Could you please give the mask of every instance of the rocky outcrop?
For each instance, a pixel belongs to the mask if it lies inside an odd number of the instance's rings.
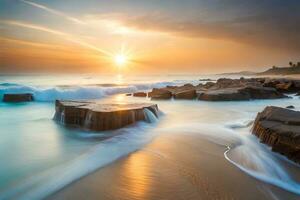
[[[269,88],[252,86],[244,86],[246,87],[238,88],[230,88],[211,90],[200,93],[199,98],[199,100],[212,101],[239,101],[243,100],[260,99],[273,99],[286,97],[286,96],[278,92],[273,88]]]
[[[177,99],[192,99],[196,98],[197,94],[196,95],[196,90],[194,89],[189,89],[191,90],[186,90],[177,92],[173,94],[174,98]]]
[[[274,99],[288,97],[283,94],[288,93],[295,93],[300,92],[300,81],[298,80],[285,79],[257,78],[244,78],[242,77],[239,79],[219,78],[216,82],[207,82],[204,84],[200,83],[197,85],[187,84],[180,86],[167,86],[163,88],[155,88],[150,92],[148,93],[148,97],[154,100],[159,99],[170,99],[174,96],[174,99],[193,99],[197,97],[199,100],[214,101],[229,101],[240,100],[263,99]]]
[[[32,101],[34,100],[33,95],[34,94],[28,93],[24,93],[20,94],[4,94],[3,97],[3,102],[27,102]]]
[[[292,105],[288,105],[290,106],[286,106],[286,108],[290,109],[294,109],[296,108]]]
[[[250,98],[249,94],[245,93],[241,93],[238,89],[234,89],[230,88],[231,89],[222,89],[209,91],[200,93],[198,98],[199,100],[210,101],[226,101],[249,100]]]
[[[290,159],[300,164],[300,112],[278,107],[268,106],[262,112],[258,113],[253,126],[252,133],[258,137],[260,141],[272,147],[272,151],[278,152],[286,156]]]
[[[277,90],[273,88],[263,87],[251,86],[247,86],[238,90],[240,91],[238,92],[249,94],[251,100],[252,99],[275,99],[288,97],[283,94],[277,91]]]
[[[147,97],[147,93],[143,92],[137,92],[132,94],[134,95],[132,96],[137,97]]]
[[[156,117],[158,117],[158,106],[155,104],[138,103],[132,104],[101,104],[94,101],[62,101],[56,100],[56,111],[54,119],[66,125],[70,125],[77,126],[84,129],[96,131],[101,131],[117,129],[134,123],[138,121],[149,121],[149,117],[148,112],[150,112]]]
[[[148,97],[151,97],[151,99],[155,100],[170,99],[172,96],[172,92],[167,89],[163,88],[159,89],[155,88],[154,87],[152,91],[148,93]]]
[[[285,79],[265,79],[265,82],[263,84],[264,87],[271,87],[276,89],[277,91],[285,93],[295,93],[300,91],[300,82],[299,80]]]

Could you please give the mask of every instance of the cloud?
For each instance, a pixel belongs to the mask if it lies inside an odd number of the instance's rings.
[[[244,15],[236,17],[233,16],[227,19],[220,19],[209,20],[209,16],[204,18],[196,17],[194,18],[181,20],[180,16],[169,15],[158,13],[154,13],[139,15],[120,13],[112,13],[97,15],[89,15],[89,18],[109,19],[118,21],[123,26],[143,31],[150,31],[163,32],[178,36],[188,37],[205,38],[234,41],[247,44],[272,48],[283,48],[290,51],[300,51],[300,13],[294,12],[292,9],[291,13],[286,11],[270,12],[262,12],[251,15]]]
[[[46,27],[29,23],[22,22],[13,20],[0,20],[0,23],[12,26],[15,26],[29,29],[36,30],[60,36],[66,40],[70,41],[70,42],[78,44],[82,46],[96,51],[107,56],[113,56],[113,54],[107,51],[97,47],[84,41],[77,37],[71,34],[56,30]]]
[[[74,17],[72,17],[60,11],[47,7],[47,6],[32,2],[32,1],[23,0],[19,0],[22,2],[29,5],[46,11],[52,14],[54,14],[62,17],[68,20],[74,22],[72,23],[83,24],[85,23],[80,20]]]

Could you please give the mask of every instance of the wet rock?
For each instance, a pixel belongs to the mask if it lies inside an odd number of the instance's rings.
[[[212,101],[231,101],[244,100],[248,100],[250,99],[250,95],[246,93],[242,93],[240,92],[236,89],[231,88],[229,89],[221,89],[204,92],[200,93],[198,98],[199,100]]]
[[[199,94],[199,100],[214,101],[239,101],[243,100],[260,99],[271,99],[282,98],[286,97],[286,96],[280,93],[273,88],[256,87],[252,86],[245,86],[247,87],[237,88],[229,88],[206,91],[205,91]]]
[[[294,109],[296,108],[292,105],[287,106],[286,108],[290,109]]]
[[[173,94],[175,95],[173,95],[175,99],[192,99],[196,98],[196,91],[195,89],[191,89],[189,90],[180,91],[175,93]]]
[[[291,82],[287,82],[289,83],[280,83],[275,85],[275,87],[278,91],[287,92],[288,92],[293,89],[293,83]]]
[[[3,102],[26,102],[33,101],[34,99],[33,94],[29,93],[23,93],[21,94],[4,94],[3,98]]]
[[[181,87],[186,88],[192,88],[196,87],[192,84],[188,83],[189,84],[185,84]]]
[[[158,118],[158,106],[155,104],[138,103],[130,104],[101,104],[94,101],[62,101],[56,100],[56,111],[54,119],[66,125],[70,125],[79,127],[84,129],[96,131],[100,131],[117,129],[134,123],[138,121],[147,121],[147,115],[145,109],[147,109],[151,112]]]
[[[252,133],[258,137],[260,141],[272,147],[272,151],[278,152],[284,155],[295,162],[300,163],[300,112],[273,106],[267,106],[262,112],[258,113],[253,126]]]
[[[204,90],[205,89],[208,89],[213,87],[213,85],[214,87],[216,83],[212,82],[208,82],[206,83],[202,86]]]
[[[240,89],[239,88],[239,92],[244,93],[250,94],[249,95],[251,100],[252,99],[275,99],[288,97],[279,92],[275,89],[273,88],[263,87],[249,86],[248,86]]]
[[[199,79],[199,81],[204,81],[202,82],[207,81],[215,81],[213,80],[208,78],[206,79]]]
[[[170,99],[172,96],[172,92],[164,88],[159,89],[157,88],[153,88],[151,92],[148,93],[148,97],[151,97],[151,99],[156,100],[166,99]]]
[[[271,87],[276,89],[281,92],[286,93],[295,93],[300,91],[300,82],[299,80],[281,79],[266,79],[265,83],[262,85],[265,87]]]
[[[134,95],[132,96],[137,97],[147,97],[147,93],[143,92],[137,92],[132,94]]]

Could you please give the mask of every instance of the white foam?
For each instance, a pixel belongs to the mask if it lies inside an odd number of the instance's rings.
[[[3,94],[8,93],[33,93],[35,101],[40,101],[47,102],[54,101],[57,99],[67,100],[74,99],[98,99],[110,95],[135,92],[141,90],[149,90],[155,87],[159,88],[160,87],[164,87],[167,85],[173,85],[176,83],[170,82],[158,82],[156,83],[151,83],[128,85],[118,86],[118,85],[106,87],[99,85],[80,86],[64,87],[55,86],[47,87],[39,87],[33,86],[23,85],[12,83],[2,83],[0,86],[0,99],[3,99]]]
[[[29,199],[33,200],[38,199],[42,199],[74,181],[128,154],[137,150],[150,141],[155,135],[155,131],[151,131],[152,127],[149,123],[139,122],[136,127],[130,127],[118,130],[115,134],[118,135],[103,141],[84,154],[79,156],[72,161],[52,169],[36,175],[13,187],[12,189],[0,194],[0,199],[14,199],[25,200]]]

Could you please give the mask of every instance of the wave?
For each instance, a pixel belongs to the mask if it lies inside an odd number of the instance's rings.
[[[207,140],[213,143],[226,147],[227,149],[224,153],[224,157],[232,164],[247,174],[259,180],[278,187],[290,192],[300,195],[300,183],[293,179],[292,177],[285,168],[285,166],[280,163],[275,153],[271,152],[270,149],[260,143],[254,136],[250,134],[250,128],[251,120],[246,120],[233,124],[223,124],[223,125],[196,123],[187,123],[183,125],[173,125],[161,131],[165,131],[169,132],[173,129],[187,133],[194,134],[200,134]],[[247,130],[243,129],[247,128]]]
[[[231,129],[238,129],[250,127],[254,122],[253,120],[246,120],[248,121],[237,122],[228,124],[225,126]]]
[[[73,86],[64,87],[58,86],[44,87],[40,87],[24,85],[13,83],[0,83],[0,99],[2,99],[5,93],[33,93],[35,101],[40,101],[45,102],[54,101],[57,99],[65,100],[84,99],[98,99],[110,95],[135,92],[141,90],[149,90],[153,88],[157,88],[164,87],[168,85],[176,85],[176,82],[158,82],[154,83],[137,84],[129,85],[115,85],[107,84],[103,85]]]
[[[0,199],[17,199],[21,200],[32,199],[42,199],[55,192],[76,180],[102,167],[141,148],[153,139],[158,132],[152,131],[153,125],[145,122],[139,122],[133,127],[129,127],[114,131],[113,133],[115,136],[102,141],[83,154],[79,156],[75,159],[62,165],[35,175],[5,191],[0,194]],[[91,134],[87,138],[98,138],[100,135]]]

